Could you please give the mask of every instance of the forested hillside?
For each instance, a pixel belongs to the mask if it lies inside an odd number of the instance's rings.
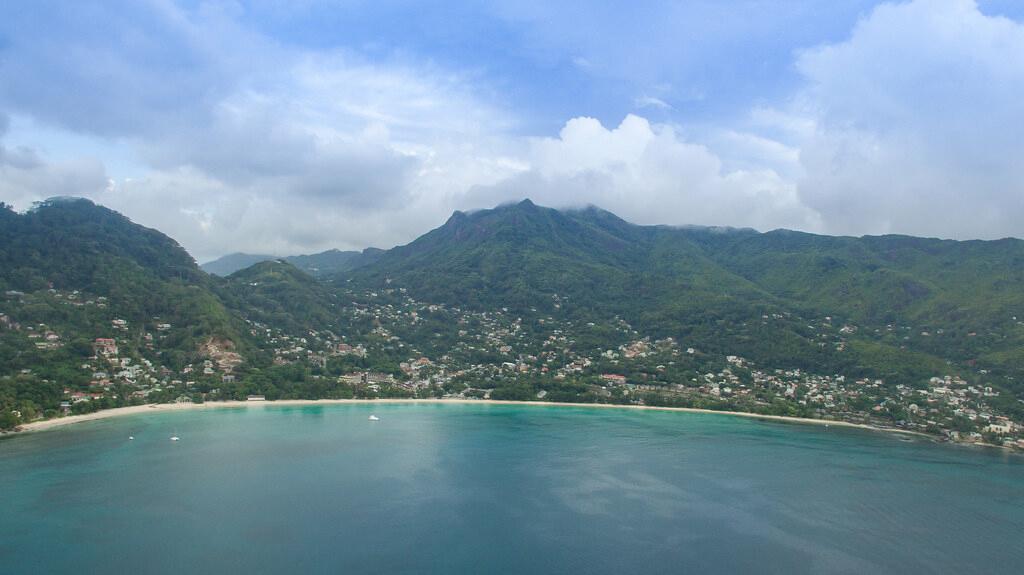
[[[599,209],[557,211],[525,202],[470,214],[457,213],[443,226],[409,244],[389,251],[375,265],[357,268],[343,280],[369,286],[396,285],[405,287],[419,299],[479,307],[507,307],[518,311],[559,309],[560,313],[592,322],[620,316],[655,337],[675,337],[721,353],[738,353],[766,363],[869,376],[916,379],[951,360],[966,369],[980,363],[1016,379],[1024,371],[1024,325],[1016,319],[1017,310],[1024,310],[1024,242],[1015,239],[992,242],[958,242],[895,236],[854,238],[821,236],[787,231],[760,233],[750,230],[635,226]],[[827,318],[837,326],[848,325],[850,343],[842,351],[816,345],[817,331],[807,325]]]
[[[1001,417],[1024,421],[1024,325],[1024,241],[961,242],[907,237],[830,237],[787,231],[634,225],[598,208],[558,211],[525,202],[470,213],[456,212],[445,224],[410,243],[387,251],[337,252],[260,262],[223,277],[209,275],[172,239],[85,200],[55,198],[23,214],[0,208],[0,407],[9,426],[62,408],[80,411],[144,401],[202,401],[262,394],[271,397],[455,396],[687,405],[850,420],[997,440],[990,428]]]

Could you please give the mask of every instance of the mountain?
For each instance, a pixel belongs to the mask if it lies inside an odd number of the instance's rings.
[[[105,298],[104,315],[138,325],[170,322],[177,327],[167,335],[177,350],[190,349],[173,360],[178,363],[197,349],[200,342],[211,339],[239,341],[238,325],[210,289],[210,285],[189,254],[173,240],[159,232],[133,223],[122,215],[83,199],[59,198],[40,203],[23,215],[1,208],[3,214],[0,227],[0,288],[14,292],[36,292],[49,289],[54,292],[78,291]],[[91,337],[101,337],[109,329],[82,325]],[[71,314],[37,310],[40,317],[65,317]]]
[[[342,277],[369,284],[391,279],[410,286],[423,299],[486,306],[551,309],[555,306],[628,308],[653,297],[653,291],[671,290],[678,294],[695,291],[712,298],[727,279],[737,279],[708,260],[694,245],[666,243],[664,229],[634,226],[605,211],[594,208],[566,211],[540,207],[527,200],[516,204],[466,214],[458,211],[443,225],[407,245],[393,248],[374,262]],[[669,286],[661,283],[669,268],[685,264],[692,273],[685,284]],[[748,282],[740,281],[730,289],[742,291],[754,289]]]
[[[331,335],[313,336],[334,322],[336,297],[327,286],[287,262],[261,262],[223,279],[203,273],[188,253],[171,238],[85,199],[57,198],[38,203],[22,215],[0,204],[0,431],[41,415],[55,416],[64,408],[79,413],[147,401],[170,401],[182,398],[243,398],[251,392],[275,393],[265,386],[301,385],[304,375],[286,367],[281,342],[304,353],[320,352],[334,343]],[[343,393],[316,386],[315,392],[301,386],[298,395]]]
[[[318,278],[331,277],[374,262],[383,254],[384,250],[373,248],[367,248],[362,251],[341,251],[334,249],[311,255],[287,256],[284,260],[311,275]]]
[[[251,393],[276,398],[455,396],[676,405],[842,419],[1001,442],[987,422],[1024,421],[1024,242],[1015,239],[963,242],[902,236],[832,237],[789,231],[635,225],[596,207],[558,211],[525,201],[472,212],[456,212],[442,225],[406,245],[387,250],[336,251],[255,262],[238,253],[219,264],[250,264],[223,277],[204,273],[175,240],[86,200],[64,198],[44,201],[22,215],[0,205],[0,429],[58,412],[63,401],[75,413],[145,401],[243,399]]]
[[[161,279],[197,280],[201,275],[192,257],[173,240],[157,231],[136,225],[120,214],[80,198],[55,198],[38,204],[26,213],[20,215],[6,208],[0,208],[0,241],[0,264],[3,268],[0,280],[16,289],[36,289],[52,283],[59,288],[85,282],[113,282],[116,277],[97,275],[105,265],[115,267],[122,271],[130,267],[144,269]]]
[[[527,201],[471,213],[456,212],[444,225],[405,245],[387,251],[378,261],[343,275],[344,281],[370,287],[401,286],[418,299],[479,308],[505,307],[517,313],[555,311],[582,321],[605,321],[618,316],[652,337],[676,337],[720,353],[738,353],[764,363],[783,364],[833,373],[838,370],[911,382],[953,360],[967,366],[979,363],[1013,377],[1024,377],[1024,330],[1015,316],[1024,317],[1024,242],[1014,240],[957,242],[900,236],[832,237],[780,230],[766,233],[735,229],[633,225],[600,208],[558,211]],[[859,326],[841,352],[816,344],[807,323],[823,321]]]
[[[245,316],[248,320],[280,329],[288,333],[302,334],[331,325],[334,320],[337,296],[325,285],[287,261],[273,260],[258,263],[234,273],[221,283],[217,292],[227,306]]]
[[[261,262],[279,260],[287,262],[315,277],[327,277],[339,274],[376,261],[384,251],[376,248],[368,248],[362,251],[342,251],[334,249],[314,254],[306,255],[288,256],[280,258],[274,256],[237,253],[227,255],[201,265],[201,269],[211,274],[225,277]]]
[[[244,322],[219,299],[208,277],[176,242],[155,230],[145,228],[112,211],[82,199],[59,198],[40,203],[22,215],[0,205],[0,371],[0,428],[13,426],[11,413],[22,413],[16,418],[29,421],[36,415],[56,413],[62,401],[70,400],[72,392],[95,398],[77,407],[89,410],[125,405],[132,391],[149,394],[160,372],[180,372],[193,364],[207,360],[224,367],[236,365],[252,347],[252,340],[245,335]],[[176,393],[165,384],[159,384],[156,391]],[[121,391],[113,392],[115,378]],[[98,341],[117,342],[99,346]],[[113,354],[98,353],[101,348]]]
[[[236,252],[202,264],[201,263],[200,268],[207,273],[223,277],[228,276],[238,271],[249,267],[258,263],[278,259],[274,256],[268,255],[246,254],[247,253]]]
[[[893,235],[861,238],[821,236],[781,230],[762,234],[723,236],[690,231],[689,236],[702,244],[709,259],[796,308],[837,315],[848,321],[887,330],[892,326],[916,330],[899,344],[959,361],[981,361],[993,367],[1018,370],[1024,363],[1024,333],[1016,316],[1024,317],[1024,242],[1013,238],[993,241],[953,241]]]

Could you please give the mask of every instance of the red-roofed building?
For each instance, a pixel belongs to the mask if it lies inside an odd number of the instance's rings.
[[[118,349],[115,340],[110,338],[97,338],[93,345],[95,353],[99,355],[100,354],[108,356],[116,356],[118,353]]]

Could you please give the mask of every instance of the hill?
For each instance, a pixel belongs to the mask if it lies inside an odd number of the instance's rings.
[[[199,265],[202,270],[209,274],[225,277],[230,275],[235,272],[249,267],[258,263],[278,259],[274,256],[268,255],[249,254],[236,252]]]
[[[1024,329],[1016,317],[1024,315],[1024,242],[1014,239],[991,241],[954,241],[891,235],[859,238],[822,236],[781,230],[764,234],[719,235],[696,232],[688,233],[716,263],[787,303],[790,307],[838,316],[849,322],[899,334],[899,345],[960,362],[980,362],[991,368],[1017,373],[1024,364]]]
[[[328,326],[334,321],[336,296],[328,287],[286,261],[273,260],[259,263],[234,273],[219,285],[218,294],[227,305],[251,321],[293,334],[302,334]]]
[[[96,399],[79,407],[90,410],[124,404],[132,393],[148,393],[164,373],[190,371],[207,360],[222,370],[236,366],[250,346],[242,320],[215,295],[208,277],[175,241],[154,230],[139,226],[117,213],[82,199],[61,198],[42,202],[22,215],[0,205],[0,357],[0,406],[17,405],[21,414],[52,413],[75,392]],[[116,382],[125,386],[119,394],[104,392]],[[166,383],[156,389],[173,394],[178,391]],[[11,411],[0,411],[9,421]]]
[[[719,353],[736,353],[763,363],[886,378],[908,384],[952,361],[969,371],[979,364],[1013,378],[1024,377],[1023,328],[1015,318],[1024,301],[1024,242],[1016,240],[958,242],[897,236],[850,238],[781,231],[760,233],[750,230],[632,225],[598,208],[560,211],[537,206],[528,201],[468,214],[457,212],[443,225],[407,245],[386,252],[377,262],[343,275],[344,281],[376,288],[401,285],[418,299],[482,309],[504,307],[517,313],[557,311],[575,320],[598,322],[620,317],[651,337],[673,337]],[[823,322],[847,328],[841,352],[833,345],[819,346]]]
[[[210,274],[225,277],[261,262],[279,260],[287,262],[315,277],[327,277],[348,271],[376,260],[385,251],[374,248],[368,248],[362,251],[342,251],[334,249],[314,254],[280,257],[240,253],[233,253],[200,265],[201,269]]]
[[[282,259],[316,278],[325,278],[349,271],[376,261],[384,251],[376,248],[368,248],[362,251],[342,251],[334,249],[315,254],[307,255],[289,256]]]
[[[85,200],[55,199],[22,214],[0,208],[0,428],[64,409],[83,411],[143,401],[200,401],[260,394],[270,399],[340,397],[479,397],[676,405],[837,419],[937,433],[956,440],[1014,441],[1024,420],[1024,324],[1017,316],[1024,299],[1024,241],[960,242],[900,236],[832,237],[787,231],[634,225],[598,208],[555,210],[526,201],[468,213],[456,212],[441,226],[406,245],[387,250],[339,251],[258,262],[223,277],[205,274],[175,241]]]
[[[61,198],[40,203],[22,216],[4,208],[0,230],[0,288],[15,294],[48,291],[54,293],[77,292],[103,298],[106,314],[141,327],[170,322],[175,328],[167,334],[176,349],[195,349],[208,338],[239,340],[237,326],[221,303],[209,290],[207,278],[184,249],[173,240],[157,231],[134,224],[122,215],[83,199]],[[110,330],[109,325],[89,330],[89,337],[100,337]],[[48,315],[40,310],[40,320]]]

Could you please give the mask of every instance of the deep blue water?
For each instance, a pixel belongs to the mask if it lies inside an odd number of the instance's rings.
[[[1024,573],[1024,458],[997,451],[938,445],[878,433],[772,423],[720,415],[530,406],[425,404],[401,405],[262,406],[249,408],[157,413],[102,420],[0,441],[0,573],[630,573]]]

